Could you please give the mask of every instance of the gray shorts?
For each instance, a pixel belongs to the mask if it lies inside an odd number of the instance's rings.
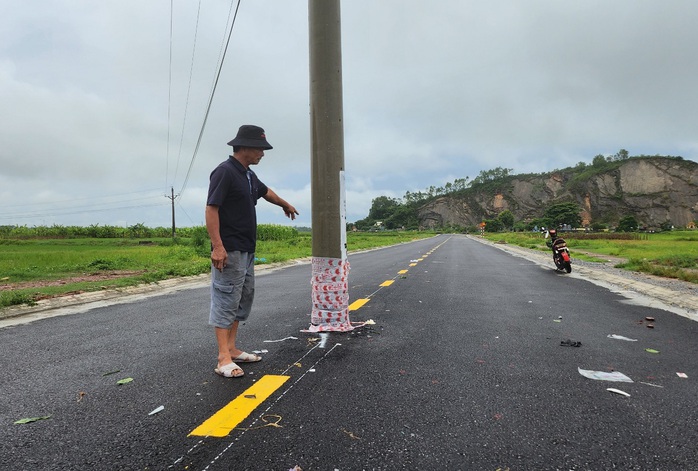
[[[217,327],[226,329],[231,327],[234,321],[243,321],[247,319],[250,313],[254,296],[254,253],[234,251],[228,253],[227,264],[222,272],[212,266],[211,276],[212,280],[211,289],[211,302],[209,324]]]

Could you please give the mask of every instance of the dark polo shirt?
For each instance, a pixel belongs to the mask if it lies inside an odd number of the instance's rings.
[[[218,206],[219,210],[220,230],[220,235],[226,251],[254,252],[256,248],[256,203],[258,199],[266,195],[268,190],[267,186],[257,178],[256,174],[250,170],[246,170],[244,166],[231,156],[211,172],[207,204]]]

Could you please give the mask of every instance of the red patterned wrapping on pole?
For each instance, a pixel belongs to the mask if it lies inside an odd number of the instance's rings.
[[[312,257],[312,275],[311,279],[312,291],[312,302],[311,325],[306,332],[324,332],[333,331],[340,332],[349,331],[354,328],[349,319],[348,273],[350,268],[348,260],[344,259]]]

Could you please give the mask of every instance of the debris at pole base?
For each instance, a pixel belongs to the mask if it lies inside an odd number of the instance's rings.
[[[341,332],[352,331],[354,327],[349,319],[348,273],[350,268],[348,260],[338,258],[312,257],[312,276],[311,280],[312,290],[312,301],[311,326],[302,332]]]

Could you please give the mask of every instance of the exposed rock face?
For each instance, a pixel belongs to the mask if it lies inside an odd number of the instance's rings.
[[[516,175],[479,187],[471,188],[461,195],[440,197],[423,206],[418,213],[423,227],[436,227],[449,224],[464,226],[476,225],[484,219],[496,218],[499,213],[506,209],[510,210],[517,220],[529,220],[540,217],[549,205],[566,202],[575,202],[580,206],[583,225],[599,222],[614,225],[622,217],[630,215],[635,217],[640,224],[655,227],[668,222],[677,227],[684,227],[698,219],[698,163],[674,158],[656,157],[637,157],[619,162],[610,170],[598,173],[590,166],[580,169],[570,168],[548,174],[520,176]]]

